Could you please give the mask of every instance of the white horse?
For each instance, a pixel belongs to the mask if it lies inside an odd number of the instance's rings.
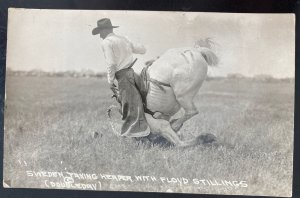
[[[151,137],[156,136],[162,136],[174,145],[183,147],[190,146],[205,142],[211,142],[215,140],[215,137],[211,134],[207,134],[201,135],[191,140],[185,141],[181,141],[177,133],[185,122],[194,116],[199,113],[194,104],[193,99],[198,92],[207,75],[208,66],[214,66],[218,64],[218,59],[214,52],[211,49],[209,41],[207,38],[205,47],[201,47],[201,42],[192,47],[171,49],[167,51],[151,64],[148,70],[148,76],[150,79],[147,97],[147,108],[153,112],[157,112],[153,116],[146,113],[145,115],[151,131]],[[171,117],[177,113],[182,107],[184,111],[184,115],[178,119],[171,120]],[[160,87],[156,83],[150,82],[153,81],[160,82]]]

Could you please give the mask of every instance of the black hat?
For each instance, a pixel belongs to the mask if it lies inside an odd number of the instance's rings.
[[[105,29],[116,28],[120,26],[112,26],[112,24],[109,18],[104,18],[97,21],[97,27],[93,29],[92,34],[95,35],[100,33],[100,30]]]

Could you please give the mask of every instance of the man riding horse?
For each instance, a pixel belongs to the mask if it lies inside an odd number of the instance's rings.
[[[124,37],[114,34],[113,29],[120,26],[113,26],[109,18],[104,18],[97,21],[97,27],[93,29],[92,34],[95,35],[100,34],[100,37],[103,39],[102,48],[107,64],[107,76],[110,87],[117,99],[121,103],[122,111],[122,118],[124,122],[121,129],[121,135],[128,137],[140,137],[149,136],[150,130],[145,117],[143,101],[140,92],[144,88],[139,76],[134,71],[132,67],[137,60],[133,58],[133,54],[145,54],[147,49],[142,45],[133,43]],[[114,83],[114,79],[117,79],[119,93],[117,93],[117,88]]]

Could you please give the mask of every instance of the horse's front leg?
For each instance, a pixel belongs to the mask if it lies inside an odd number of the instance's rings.
[[[180,139],[176,133],[173,130],[170,125],[168,121],[161,119],[156,119],[151,116],[152,115],[146,114],[145,113],[147,121],[150,127],[151,131],[154,135],[160,135],[176,146],[181,147],[186,147],[196,145],[199,143],[199,139],[197,138],[185,141],[180,140]]]

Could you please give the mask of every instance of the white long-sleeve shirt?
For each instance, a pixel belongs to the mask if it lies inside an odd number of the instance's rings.
[[[107,75],[108,81],[111,85],[114,81],[115,77],[115,72],[128,67],[133,61],[133,54],[142,54],[146,53],[146,50],[144,46],[140,44],[134,44],[124,37],[117,35],[113,33],[111,33],[103,40],[102,49],[106,60],[107,66]]]

